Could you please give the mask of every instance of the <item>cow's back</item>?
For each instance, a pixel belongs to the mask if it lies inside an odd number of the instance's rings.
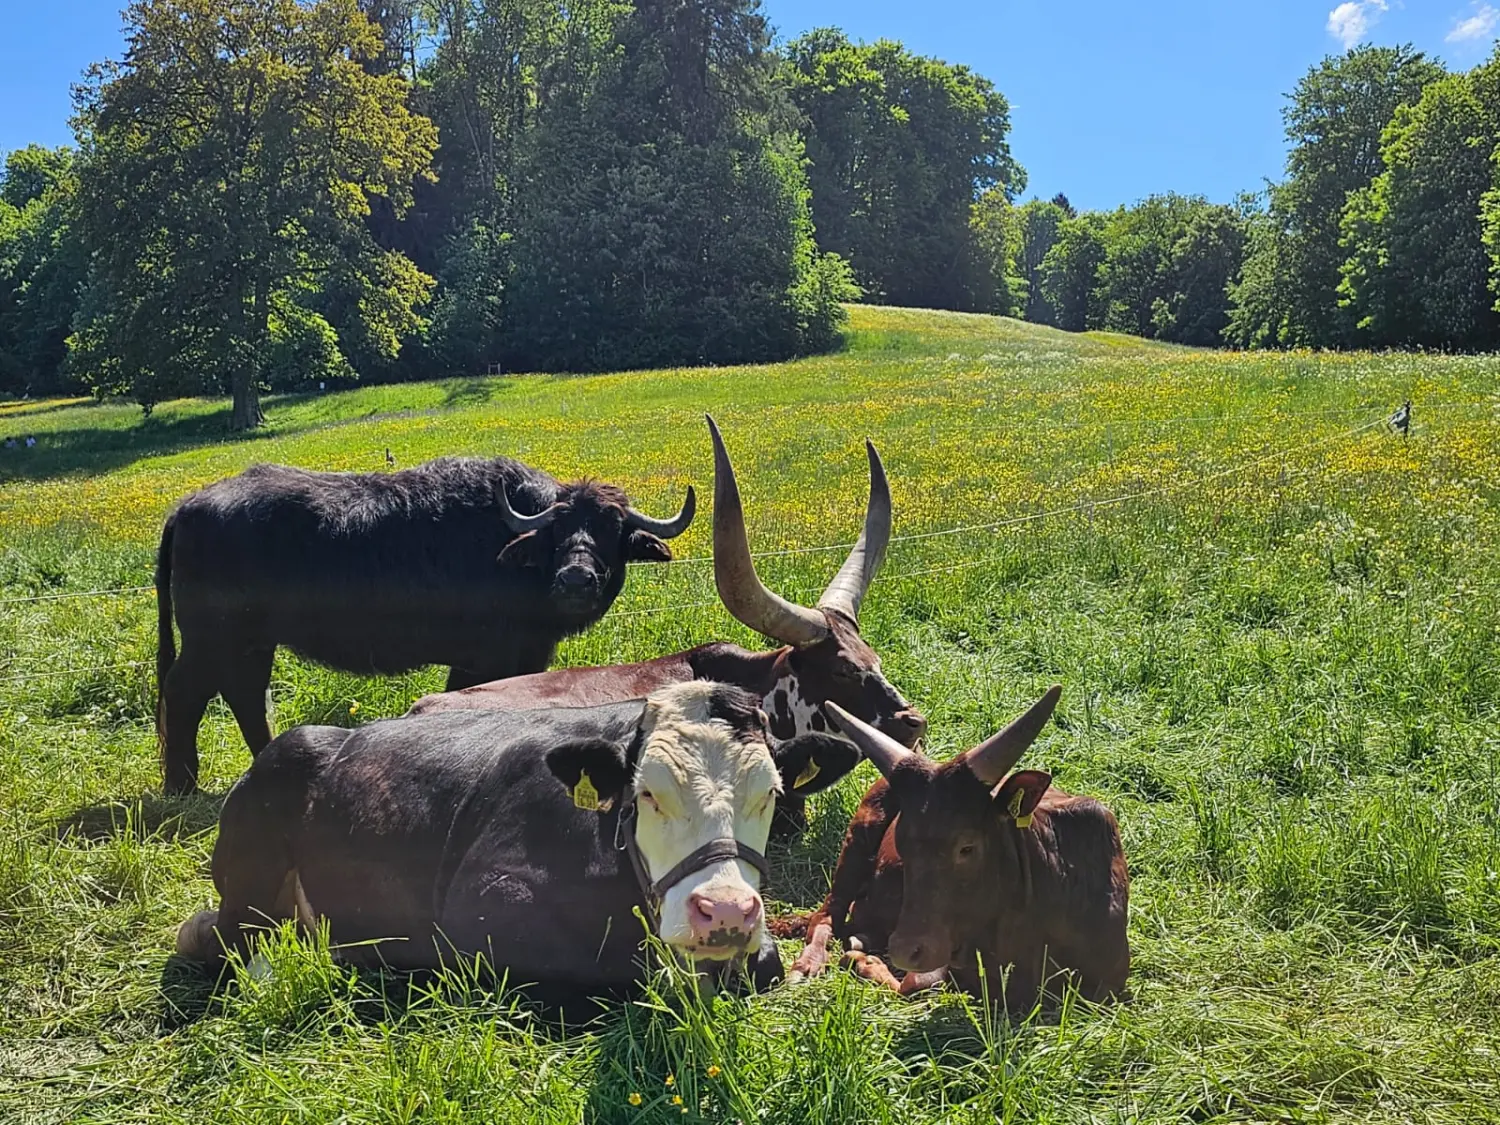
[[[433,693],[417,700],[407,712],[408,716],[453,711],[479,710],[516,711],[554,707],[590,707],[643,699],[658,688],[695,679],[694,671],[683,654],[675,654],[650,661],[627,665],[555,669],[486,683],[452,692]]]
[[[288,860],[310,915],[328,920],[331,936],[350,958],[407,967],[433,966],[445,953],[490,953],[496,964],[537,980],[588,972],[610,927],[628,920],[636,885],[605,836],[606,815],[577,809],[544,763],[547,750],[571,740],[629,741],[639,716],[639,705],[528,713],[476,713],[417,716],[374,723],[316,751],[297,730],[267,746],[226,804],[225,825],[235,819],[231,806],[277,804]],[[256,848],[255,839],[225,831],[221,848]]]

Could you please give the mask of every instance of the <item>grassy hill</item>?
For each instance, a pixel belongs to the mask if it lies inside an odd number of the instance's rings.
[[[226,405],[185,400],[154,411],[79,402],[0,403],[0,436],[35,434],[35,448],[0,449],[0,1119],[20,1121],[772,1121],[1493,1121],[1500,1098],[1500,424],[1499,360],[1424,356],[1226,355],[954,314],[856,307],[846,351],[767,367],[464,380],[271,400],[264,434],[225,441]],[[1066,685],[1058,720],[1029,756],[1064,788],[1105,798],[1118,814],[1132,871],[1133,1001],[1008,1027],[956,996],[901,1002],[841,973],[757,999],[683,1002],[668,990],[577,1029],[539,1021],[518,997],[459,980],[413,983],[339,969],[316,942],[281,941],[271,951],[272,972],[211,1001],[206,981],[168,960],[177,923],[213,901],[207,868],[218,798],[166,801],[156,795],[151,564],[162,517],[180,495],[258,460],[371,471],[452,452],[513,454],[564,477],[590,473],[624,484],[645,511],[674,511],[686,484],[712,481],[703,411],[713,412],[735,457],[762,577],[785,596],[815,598],[858,529],[866,488],[862,438],[876,440],[893,481],[897,537],[863,614],[890,678],[932,718],[929,752],[946,757],[989,733],[1055,679]],[[561,653],[570,664],[646,658],[714,638],[759,644],[715,604],[703,518],[666,567],[636,567],[611,616]],[[272,688],[277,726],[388,716],[442,683],[438,670],[378,681],[337,675],[281,656]],[[874,771],[867,767],[816,803],[808,836],[774,859],[783,904],[819,901],[847,818]],[[219,796],[250,760],[225,709],[215,703],[201,735],[207,789]],[[1379,422],[1408,396],[1417,425],[1405,440]]]

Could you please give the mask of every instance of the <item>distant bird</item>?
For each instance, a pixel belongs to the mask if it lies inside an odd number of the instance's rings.
[[[1409,433],[1411,417],[1411,403],[1408,398],[1402,405],[1389,419],[1389,425],[1394,429],[1402,433],[1404,437],[1409,437]]]
[[[396,461],[388,447],[385,450],[385,460],[388,467],[394,468]]]

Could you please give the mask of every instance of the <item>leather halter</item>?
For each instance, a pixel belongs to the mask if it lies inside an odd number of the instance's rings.
[[[761,875],[763,881],[769,881],[769,864],[764,855],[738,840],[722,837],[712,840],[695,850],[653,884],[635,838],[636,801],[622,802],[616,821],[614,847],[627,853],[634,874],[647,906],[647,919],[653,934],[658,933],[662,900],[669,889],[687,876],[712,864],[733,859],[741,859],[753,866]]]

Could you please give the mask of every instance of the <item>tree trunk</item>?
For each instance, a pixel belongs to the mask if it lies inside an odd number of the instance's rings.
[[[234,377],[233,386],[233,402],[230,428],[234,431],[245,431],[256,428],[265,420],[260,408],[258,392],[258,364],[252,362],[241,364]]]
[[[234,373],[232,389],[233,403],[231,417],[231,429],[238,432],[256,428],[265,421],[259,402],[259,377],[268,336],[269,308],[269,278],[257,278],[248,336],[248,340],[244,340],[241,360]]]

